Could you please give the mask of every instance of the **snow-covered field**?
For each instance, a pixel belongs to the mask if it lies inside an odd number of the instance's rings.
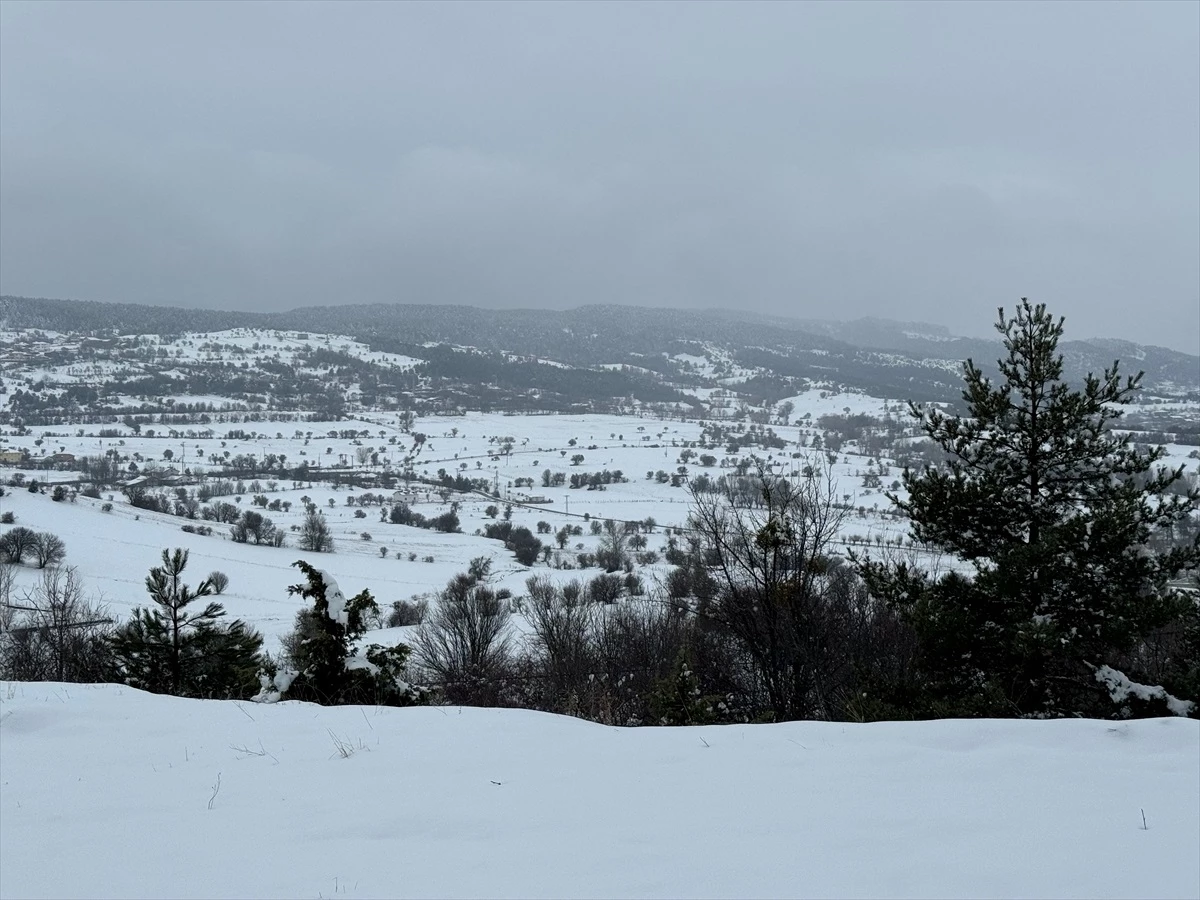
[[[255,423],[213,426],[213,437],[182,440],[123,431],[123,438],[87,437],[95,428],[36,427],[7,441],[12,448],[95,456],[111,450],[165,467],[185,459],[194,472],[207,472],[209,456],[284,454],[288,460],[353,461],[363,445],[395,458],[411,453],[416,473],[434,478],[440,469],[487,480],[502,496],[456,495],[463,534],[452,535],[380,521],[380,506],[351,506],[345,501],[362,490],[332,488],[315,466],[307,483],[245,477],[246,494],[214,498],[252,509],[252,493],[291,504],[288,511],[258,509],[289,534],[288,548],[233,543],[228,526],[133,508],[118,489],[106,490],[101,498],[54,503],[50,494],[9,487],[0,501],[0,512],[13,513],[17,525],[57,534],[67,544],[66,564],[77,567],[89,592],[102,598],[119,620],[147,601],[142,582],[164,547],[186,547],[192,552],[187,581],[194,584],[216,569],[230,576],[230,590],[221,598],[230,616],[242,618],[264,633],[273,652],[276,637],[290,631],[301,602],[285,592],[299,578],[291,563],[301,556],[327,569],[351,594],[368,587],[385,610],[392,602],[438,591],[477,556],[492,557],[495,584],[520,595],[530,574],[559,580],[594,578],[602,570],[520,566],[500,542],[473,534],[492,520],[486,509],[513,499],[512,522],[532,530],[545,521],[553,531],[539,536],[547,544],[564,524],[583,528],[561,552],[569,562],[580,551],[594,552],[600,539],[591,533],[589,519],[656,520],[658,528],[647,536],[647,549],[663,554],[668,539],[664,529],[684,527],[691,506],[687,490],[646,475],[678,472],[681,452],[701,438],[700,423],[616,415],[534,416],[471,413],[459,417],[420,417],[414,428],[427,437],[414,451],[412,436],[396,429],[394,415],[327,423]],[[879,489],[864,489],[860,475],[869,461],[849,448],[832,468],[840,493],[869,513],[847,519],[844,535],[904,535],[904,522],[871,514],[890,505]],[[694,455],[684,467],[689,474],[717,477],[733,470],[719,463],[755,453],[789,474],[816,455],[798,442],[807,425],[776,425],[773,430],[789,444],[783,449],[746,448],[734,455],[713,447],[718,464],[704,468]],[[307,554],[297,550],[293,528],[303,520],[305,496],[325,513],[335,536],[336,554]],[[812,393],[795,398],[797,420],[851,409],[882,414],[884,402],[865,395]],[[593,490],[543,485],[542,473],[571,474],[621,469],[628,481]],[[77,480],[79,473],[0,467],[0,479]],[[421,488],[412,509],[432,518],[451,508],[432,488]],[[38,572],[27,565],[17,569],[18,594],[33,587]],[[651,587],[668,566],[642,566],[640,575]],[[211,537],[182,532],[182,525],[212,525]],[[260,432],[258,437],[228,437],[229,431]],[[533,487],[513,486],[520,478],[532,479]],[[531,496],[548,502],[522,505]],[[370,438],[341,436],[367,431]],[[509,437],[511,453],[500,452]],[[884,483],[899,477],[893,468]]]
[[[143,582],[150,568],[161,563],[161,550],[173,547],[187,548],[191,556],[184,580],[195,586],[215,569],[230,576],[229,589],[218,598],[231,618],[242,618],[265,635],[269,652],[278,650],[276,638],[290,631],[303,601],[287,594],[287,586],[304,580],[292,562],[303,557],[329,571],[352,595],[367,587],[382,606],[440,589],[475,556],[496,556],[500,584],[521,587],[529,572],[516,564],[500,543],[472,535],[448,535],[433,531],[379,523],[377,510],[368,521],[347,518],[378,539],[368,543],[338,527],[338,553],[313,555],[291,547],[277,548],[236,543],[228,539],[228,526],[218,526],[218,534],[208,537],[181,532],[179,518],[115,504],[112,513],[103,513],[102,502],[82,498],[74,504],[55,503],[49,497],[16,490],[0,500],[3,510],[14,511],[17,523],[38,531],[53,531],[67,544],[66,565],[76,567],[85,584],[85,593],[101,601],[120,622],[126,620],[134,607],[149,603]],[[16,597],[34,588],[41,573],[31,565],[16,567]],[[386,541],[403,557],[381,559],[377,548]],[[277,521],[289,521],[288,517],[269,513]],[[313,490],[314,498],[334,492]],[[418,553],[416,561],[408,561],[408,553]],[[433,555],[433,564],[422,561]]]
[[[691,503],[686,488],[646,476],[659,473],[718,476],[732,472],[731,463],[752,453],[790,475],[821,454],[802,444],[820,416],[847,412],[899,416],[898,404],[860,394],[811,391],[793,398],[793,424],[771,426],[787,446],[770,450],[752,446],[730,454],[724,445],[694,449],[704,430],[699,422],[616,415],[511,416],[495,413],[420,417],[412,429],[426,436],[423,443],[397,428],[394,415],[381,414],[328,423],[252,423],[212,426],[209,438],[170,438],[161,427],[154,437],[118,426],[123,437],[88,437],[96,428],[33,427],[25,434],[8,436],[5,445],[39,454],[62,452],[94,456],[113,450],[127,458],[178,468],[181,458],[194,473],[211,472],[210,458],[276,454],[293,461],[317,461],[304,484],[245,476],[245,495],[214,498],[249,508],[254,493],[291,505],[288,511],[259,509],[288,534],[290,547],[278,548],[232,543],[227,526],[133,508],[118,489],[107,490],[102,497],[63,504],[16,487],[0,499],[0,512],[15,514],[15,524],[60,535],[67,547],[66,564],[77,567],[89,591],[101,597],[121,620],[145,599],[143,579],[164,548],[179,546],[191,550],[189,581],[194,584],[215,569],[230,575],[230,589],[221,599],[231,616],[243,618],[265,634],[273,651],[276,637],[290,631],[299,602],[285,591],[298,577],[290,563],[302,555],[325,568],[352,594],[368,587],[385,610],[391,602],[434,593],[478,556],[492,557],[496,585],[523,594],[525,580],[536,573],[556,580],[591,579],[601,570],[520,566],[500,542],[473,534],[492,521],[486,510],[513,500],[512,521],[533,531],[544,521],[552,530],[539,537],[547,544],[564,524],[583,528],[558,555],[570,563],[580,551],[595,552],[600,539],[591,533],[588,519],[655,520],[659,528],[647,536],[647,549],[663,555],[668,539],[665,529],[685,526]],[[457,500],[463,534],[452,535],[380,521],[380,506],[349,506],[346,499],[362,490],[331,487],[322,468],[353,463],[363,448],[380,453],[380,467],[409,457],[418,476],[435,478],[439,470],[487,480],[501,495],[455,494],[443,499],[430,487],[410,499],[414,510],[430,518],[445,512]],[[863,474],[882,461],[882,487],[897,486],[901,471],[884,459],[874,460],[851,444],[834,456],[835,497],[851,506],[841,537],[904,539],[906,522],[884,515],[892,508],[880,487],[866,488]],[[335,555],[312,555],[297,551],[294,531],[304,517],[303,497],[323,510],[335,534]],[[629,481],[594,490],[542,485],[545,470],[560,476],[619,469]],[[79,473],[0,466],[0,482],[14,478],[75,481]],[[1171,462],[1197,470],[1192,448],[1171,446]],[[641,567],[640,576],[650,586],[667,571],[664,563]],[[39,574],[28,565],[17,570],[19,592],[29,589]],[[181,525],[212,525],[211,537],[184,533]],[[717,460],[713,466],[697,464],[706,451]],[[530,478],[532,488],[514,484]],[[680,466],[685,451],[694,455]]]
[[[621,729],[534,712],[451,708],[395,709],[199,701],[151,695],[123,687],[4,683],[0,693],[0,897],[794,897],[1196,897],[1200,891],[1200,724],[1194,720],[1087,721],[961,721]]]

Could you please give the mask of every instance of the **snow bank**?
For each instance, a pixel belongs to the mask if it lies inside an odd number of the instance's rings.
[[[181,700],[113,685],[0,684],[0,897],[447,897],[714,896],[897,897],[1197,897],[1200,887],[1200,722],[1177,718],[1133,721],[951,721],[857,725],[827,723],[629,730],[518,710],[324,708],[293,702],[264,705]]]

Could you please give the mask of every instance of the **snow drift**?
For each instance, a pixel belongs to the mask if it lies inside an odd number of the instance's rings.
[[[411,897],[416,896],[1197,897],[1200,891],[1200,721],[1173,719],[1130,721],[968,721],[621,729],[528,711],[445,708],[324,708],[293,702],[270,705],[190,700],[146,694],[116,685],[0,684],[0,897]]]

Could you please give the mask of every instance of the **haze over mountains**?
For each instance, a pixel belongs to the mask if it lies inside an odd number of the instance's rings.
[[[795,380],[832,381],[844,386],[918,400],[954,401],[959,397],[962,361],[970,357],[988,371],[1000,353],[1000,342],[955,336],[941,325],[869,317],[847,322],[774,316],[728,310],[689,310],[605,305],[585,306],[570,310],[488,309],[464,306],[388,304],[306,307],[272,314],[5,296],[0,298],[0,319],[7,328],[61,331],[176,334],[185,331],[213,332],[236,327],[283,329],[347,335],[379,349],[428,359],[431,344],[548,359],[573,367],[626,365],[657,372],[668,381],[678,378],[681,372],[661,359],[685,351],[688,344],[719,346],[745,367],[786,382],[770,392],[784,396],[793,389]],[[1143,345],[1112,338],[1064,340],[1062,347],[1071,379],[1101,371],[1119,357],[1123,373],[1145,372],[1143,384],[1147,391],[1185,397],[1200,393],[1200,358],[1167,348]]]

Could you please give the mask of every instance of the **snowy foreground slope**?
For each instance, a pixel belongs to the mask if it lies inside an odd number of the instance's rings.
[[[467,709],[324,708],[295,703],[264,706],[155,696],[112,685],[0,684],[0,894],[4,897],[331,897],[480,896],[1195,897],[1200,895],[1200,722],[1184,720],[841,724],[621,729],[532,712]]]

